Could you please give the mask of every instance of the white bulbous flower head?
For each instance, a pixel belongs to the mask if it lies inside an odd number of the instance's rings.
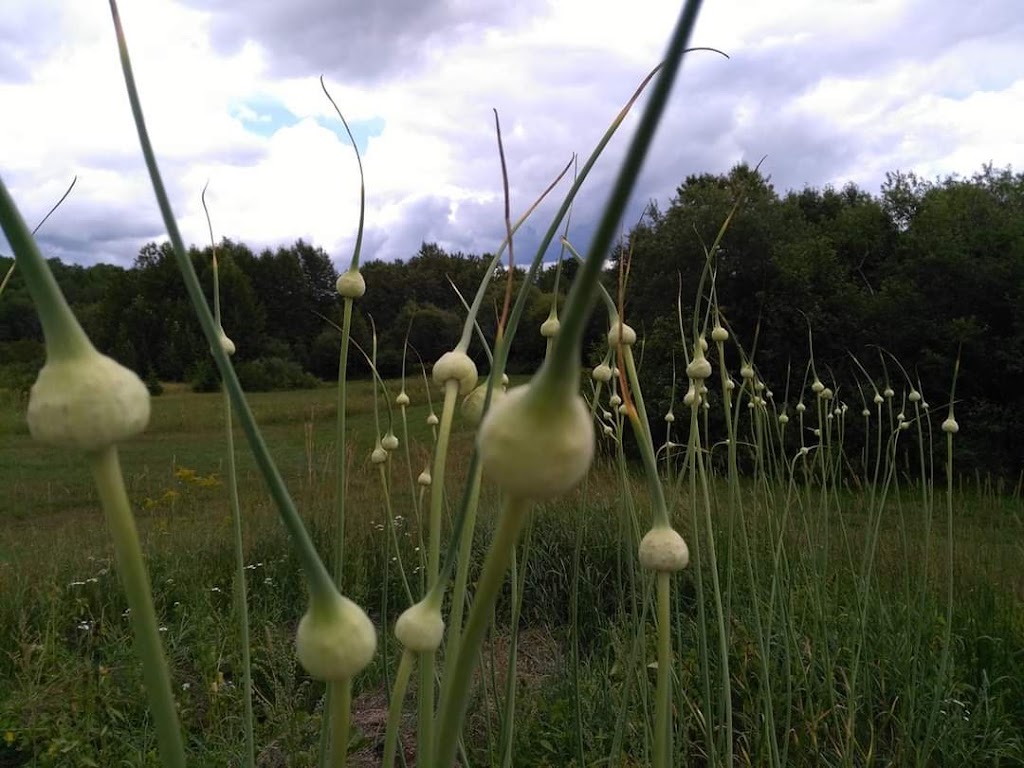
[[[620,343],[624,346],[630,346],[636,343],[637,337],[635,330],[625,323],[614,322],[611,326],[607,335],[607,339],[609,347],[616,348]]]
[[[364,279],[360,272],[356,270],[348,270],[340,275],[336,282],[336,290],[342,298],[351,299],[357,299],[362,297],[365,293],[366,288]]]
[[[561,495],[575,487],[587,472],[593,459],[595,439],[593,425],[585,400],[574,392],[557,400],[542,400],[538,391],[529,385],[511,389],[502,400],[489,409],[478,430],[477,443],[485,475],[511,496],[527,499],[544,500]]]
[[[461,407],[462,414],[468,423],[474,426],[478,426],[483,416],[483,411],[487,393],[488,383],[486,379],[464,398]],[[499,387],[492,390],[490,407],[494,407],[499,400],[506,396],[506,391]]]
[[[478,377],[476,365],[466,353],[459,350],[453,350],[443,354],[434,365],[432,374],[435,382],[443,387],[450,381],[457,381],[459,385],[459,393],[466,396],[476,385]]]
[[[406,609],[399,617],[395,626],[395,636],[404,647],[415,652],[428,652],[435,651],[440,647],[444,632],[445,625],[439,608],[425,601],[421,601]]]
[[[676,572],[686,568],[689,561],[689,553],[688,548],[682,536],[672,528],[667,526],[654,526],[643,538],[639,547],[639,560],[643,568],[657,572]]]
[[[404,390],[397,395],[395,402],[399,407],[406,407],[410,405],[410,398]]]
[[[698,351],[690,362],[686,368],[686,374],[690,379],[701,380],[707,379],[712,373],[711,363],[707,360],[702,351]]]
[[[552,338],[556,336],[560,328],[560,322],[557,317],[551,316],[546,319],[540,326],[540,333],[543,338]]]
[[[592,378],[596,381],[603,383],[609,383],[612,377],[612,368],[606,363],[601,363],[592,369]]]
[[[144,431],[150,416],[150,395],[145,385],[136,374],[107,356],[93,350],[87,353],[64,359],[47,360],[31,389],[27,412],[27,421],[32,438],[48,445],[94,451],[126,440]]]
[[[300,621],[296,637],[296,649],[299,660],[305,670],[315,679],[329,681],[339,681],[350,680],[370,663],[376,650],[376,630],[365,612],[354,602],[338,593],[313,602]]]
[[[717,343],[722,343],[728,340],[729,336],[728,330],[720,325],[716,325],[711,332],[711,339]]]

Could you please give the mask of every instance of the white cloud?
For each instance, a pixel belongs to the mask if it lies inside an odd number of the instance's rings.
[[[647,0],[623,4],[570,1],[517,5],[430,2],[390,24],[384,10],[346,21],[320,14],[324,0],[302,0],[300,13],[283,14],[281,4],[254,2],[248,10],[217,2],[190,5],[184,0],[124,0],[120,5],[150,130],[186,240],[204,244],[207,238],[198,192],[208,178],[215,233],[262,248],[306,238],[347,262],[354,237],[358,198],[356,161],[316,80],[322,67],[332,94],[360,134],[367,179],[366,257],[399,258],[414,254],[422,240],[439,240],[444,247],[478,252],[495,248],[503,230],[500,177],[491,107],[501,112],[515,211],[521,211],[575,152],[587,153],[641,77],[660,55],[677,10],[675,3]],[[787,0],[781,3],[707,2],[692,44],[723,47],[731,61],[706,53],[690,58],[638,189],[635,209],[651,196],[666,200],[686,175],[769,157],[764,167],[779,188],[855,181],[873,192],[889,169],[916,170],[924,175],[973,172],[984,162],[1024,166],[1024,144],[1015,128],[1024,112],[1024,65],[1018,55],[1024,36],[1014,0],[977,0],[963,13],[915,0]],[[81,179],[66,208],[49,222],[42,241],[55,255],[77,260],[130,262],[140,245],[162,234],[129,114],[109,17],[103,4],[10,0],[0,27],[0,103],[19,119],[0,121],[0,171],[30,221],[47,210],[74,173]],[[598,166],[574,213],[578,233],[588,232],[633,122],[629,121]],[[345,29],[366,30],[357,47],[344,38]],[[533,226],[533,242],[548,223],[540,213]]]

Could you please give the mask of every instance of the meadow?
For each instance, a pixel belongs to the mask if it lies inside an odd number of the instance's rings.
[[[26,434],[23,399],[8,396],[2,410],[0,539],[0,765],[158,765],[109,540],[88,472],[79,456],[41,448]],[[909,479],[883,515],[867,631],[858,622],[857,581],[870,515],[864,490],[844,486],[829,502],[835,515],[829,550],[808,536],[818,505],[793,512],[786,549],[790,572],[786,614],[770,634],[774,711],[790,765],[912,765],[922,744],[916,717],[927,720],[942,636],[945,534],[938,525],[927,553],[918,490]],[[522,607],[517,644],[513,751],[516,765],[570,765],[577,752],[576,689],[582,692],[588,765],[600,761],[618,739],[626,764],[644,764],[644,708],[633,698],[646,689],[654,650],[636,648],[635,613],[642,610],[644,582],[628,532],[647,506],[642,477],[630,466],[622,474],[612,453],[598,459],[585,491],[539,509],[521,553]],[[150,429],[123,449],[125,474],[151,571],[154,595],[191,756],[198,765],[236,765],[240,759],[240,662],[233,604],[229,505],[225,488],[221,398],[218,394],[195,394],[173,385],[155,401]],[[1024,758],[1024,591],[1021,563],[1021,499],[970,477],[957,480],[954,503],[955,600],[950,684],[943,687],[928,765],[1020,765]],[[315,765],[324,686],[305,674],[294,658],[294,634],[306,593],[262,480],[244,451],[239,451],[238,466],[252,623],[257,765]],[[253,410],[325,558],[330,551],[335,392],[324,389],[251,395]],[[345,584],[381,626],[407,603],[391,554],[379,482],[369,458],[374,439],[372,386],[356,381],[350,390],[350,543]],[[761,585],[752,590],[737,558],[731,581],[729,655],[737,764],[762,765],[766,743],[759,719],[765,694],[750,602],[770,597]],[[499,712],[508,698],[511,594],[499,601],[466,741],[473,764],[500,764]],[[681,745],[693,764],[705,764],[702,701],[693,573],[687,571],[677,604]],[[420,473],[431,446],[424,385],[407,384],[412,467],[397,457],[389,470],[396,486],[392,504],[411,578],[417,568],[415,511],[406,475]],[[354,700],[353,765],[379,765],[394,655],[385,651],[358,682]],[[583,532],[577,623],[581,642],[579,679],[572,678],[569,610],[575,530]],[[848,675],[859,642],[868,681],[859,689],[852,747],[847,738]],[[456,420],[450,470],[453,491],[464,479],[472,430]],[[729,558],[730,521],[724,483],[715,488],[715,531],[721,559]],[[749,519],[755,573],[770,574],[773,566],[763,520]],[[497,496],[484,492],[475,563],[489,538]],[[685,488],[674,497],[675,518],[688,541],[692,536]],[[918,580],[926,566],[931,574],[927,597],[919,606]],[[823,551],[834,556],[825,581],[815,579]],[[621,502],[625,482],[637,505],[631,514]],[[404,739],[413,758],[413,724],[406,722]],[[920,694],[917,713],[906,708],[916,686]],[[747,481],[743,491],[754,501],[759,490]],[[760,506],[758,518],[778,511]]]

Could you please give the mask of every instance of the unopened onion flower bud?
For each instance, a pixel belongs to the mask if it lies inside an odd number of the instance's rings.
[[[466,396],[462,403],[461,410],[463,416],[467,422],[474,426],[479,424],[483,416],[483,410],[487,395],[488,381],[486,380]],[[505,390],[498,388],[493,388],[491,395],[490,407],[494,407],[498,400],[506,396]]]
[[[801,401],[796,405],[796,409],[798,413],[802,413],[806,411],[806,405]]]
[[[683,403],[688,406],[695,406],[698,402],[698,394],[695,388],[691,383],[683,398]]]
[[[218,342],[225,354],[229,357],[234,355],[236,351],[235,343],[227,336],[222,327],[218,327]]]
[[[542,500],[561,495],[576,486],[589,469],[594,453],[594,429],[586,403],[575,391],[566,390],[564,396],[555,396],[535,383],[511,390],[488,410],[478,430],[477,443],[484,473],[506,492],[517,498]]]
[[[711,332],[711,339],[717,343],[722,343],[728,340],[729,336],[728,330],[720,325],[716,325]]]
[[[673,411],[669,410],[664,417],[665,422],[670,424],[675,421],[675,417]]]
[[[339,276],[336,282],[336,290],[342,298],[351,299],[357,299],[362,297],[365,293],[365,280],[359,271],[350,269]]]
[[[883,399],[882,395],[876,392],[873,398],[873,403],[877,405],[882,403]]]
[[[601,363],[593,368],[592,373],[592,378],[596,381],[604,383],[608,383],[612,377],[612,368],[606,363]]]
[[[712,369],[710,362],[707,360],[702,350],[698,347],[695,351],[694,356],[686,368],[687,375],[690,379],[699,380],[707,379],[711,375]]]
[[[887,385],[883,391],[884,398],[890,398],[894,397],[895,391]]]
[[[630,346],[636,343],[637,337],[635,330],[628,325],[620,322],[614,322],[607,334],[607,339],[609,347],[616,348],[620,343],[620,339],[623,346]]]
[[[381,440],[381,446],[387,451],[395,451],[399,446],[399,441],[397,437],[390,429]]]
[[[371,462],[374,464],[381,464],[387,461],[387,452],[379,441],[371,453]]]
[[[368,665],[376,651],[376,631],[371,621],[363,610],[354,602],[337,593],[312,600],[298,627],[296,639],[296,648],[299,661],[307,672],[316,679],[328,681],[339,681],[350,680]]]
[[[395,626],[395,636],[404,647],[415,652],[429,652],[436,651],[440,646],[443,637],[445,625],[439,608],[428,597],[406,609],[399,617]]]
[[[781,413],[778,418],[780,424],[784,426],[789,423],[789,416],[785,413]]]
[[[614,408],[618,407],[622,402],[622,398],[617,394],[612,394],[609,398],[609,405]]]
[[[450,381],[457,381],[459,385],[459,394],[465,395],[472,391],[477,382],[478,375],[476,366],[472,359],[464,352],[460,350],[453,350],[443,354],[434,365],[432,374],[435,382],[443,387]]]
[[[639,547],[639,559],[642,567],[651,571],[672,573],[685,569],[689,561],[689,551],[684,539],[676,530],[666,525],[655,525],[643,538]]]
[[[825,386],[819,379],[815,378],[811,386],[811,390],[816,394],[820,394],[825,388]]]
[[[740,369],[740,374],[743,379],[749,380],[754,377],[754,371],[752,365],[749,363],[744,363]]]
[[[959,425],[951,413],[942,423],[941,428],[943,432],[950,434],[956,434],[959,430]]]
[[[145,385],[134,372],[90,347],[88,351],[65,358],[47,359],[30,391],[27,413],[28,427],[33,438],[48,445],[93,451],[121,442],[138,434],[146,427],[150,414],[150,395]]]
[[[432,482],[432,478],[429,469],[425,468],[419,475],[417,479],[417,483],[422,486],[426,487],[430,486]]]
[[[439,421],[438,417],[435,413],[431,412],[426,418],[426,422],[428,426],[434,426],[438,425]]]
[[[911,389],[908,395],[908,400],[913,403],[919,402],[921,400],[921,396],[919,392],[915,389]]]
[[[550,316],[540,325],[540,333],[543,338],[552,338],[557,335],[560,328],[560,322],[558,318],[554,316]]]
[[[404,390],[397,395],[395,402],[397,406],[403,407],[407,407],[410,403],[410,398]]]

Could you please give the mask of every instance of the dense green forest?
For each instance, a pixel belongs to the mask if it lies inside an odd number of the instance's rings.
[[[882,387],[887,376],[900,397],[908,387],[894,359],[900,360],[937,415],[947,401],[955,359],[961,355],[957,413],[962,429],[962,464],[1017,480],[1024,458],[1024,399],[1017,379],[1024,362],[1024,174],[986,167],[972,177],[929,182],[909,173],[890,173],[877,196],[855,187],[806,189],[779,194],[761,173],[741,164],[727,174],[687,176],[664,211],[653,204],[616,251],[606,282],[614,294],[619,262],[628,254],[626,318],[645,339],[643,364],[652,414],[663,414],[670,403],[673,358],[681,371],[677,298],[689,312],[704,263],[704,253],[737,200],[742,202],[722,240],[717,260],[716,291],[726,320],[777,394],[795,404],[805,380],[810,328],[817,371],[858,414],[861,409],[853,354]],[[249,388],[305,384],[337,375],[340,302],[335,292],[336,268],[327,253],[304,242],[257,254],[239,242],[224,240],[217,247],[225,329],[238,346],[237,363]],[[197,386],[215,386],[215,374],[168,245],[147,244],[129,268],[50,263],[73,308],[97,346],[150,379],[194,381]],[[372,324],[378,334],[379,366],[385,376],[400,372],[404,338],[428,364],[455,343],[465,313],[453,286],[470,300],[484,274],[490,256],[446,252],[435,244],[425,244],[406,261],[364,263],[367,290],[354,323],[354,338],[368,350]],[[28,388],[42,359],[41,328],[16,272],[0,300],[0,387]],[[533,286],[523,332],[517,338],[510,370],[534,370],[544,353],[544,340],[535,332],[549,311],[556,272],[550,265]],[[483,333],[492,333],[506,278],[504,267],[491,286]],[[205,286],[211,290],[211,248],[192,249],[192,260]],[[595,355],[600,348],[604,319],[596,313],[590,335]],[[567,262],[557,289],[566,292],[574,269]],[[357,353],[351,359],[354,376],[369,370]],[[0,258],[4,273],[12,260]]]

